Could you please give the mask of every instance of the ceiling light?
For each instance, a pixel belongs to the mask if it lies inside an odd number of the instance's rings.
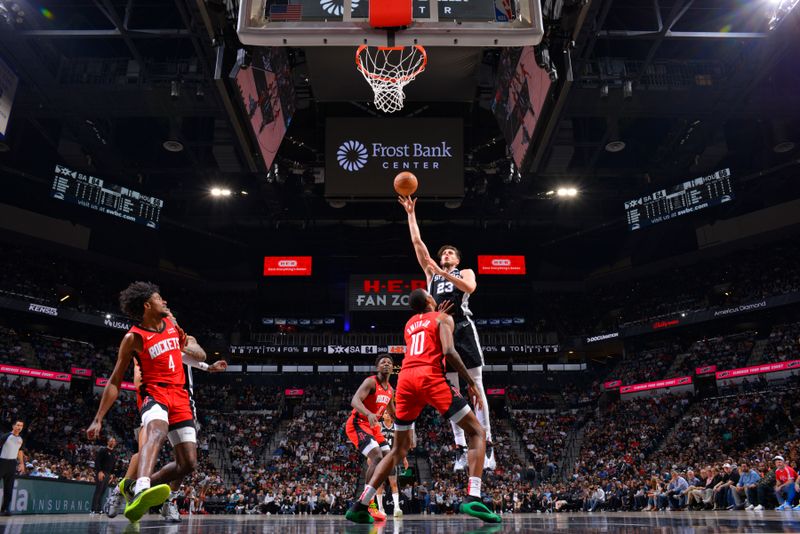
[[[112,315],[107,313],[106,315],[105,313],[105,319],[110,320],[112,317]]]
[[[773,146],[773,151],[776,153],[786,153],[791,151],[795,149],[796,144],[791,141],[783,141]]]
[[[22,24],[24,21],[25,13],[21,6],[16,2],[5,0],[0,0],[0,20],[10,25],[15,24]]]
[[[346,206],[346,202],[342,200],[329,200],[328,203],[332,208],[340,209]]]
[[[183,151],[184,145],[180,141],[176,140],[167,140],[162,143],[162,147],[167,151],[175,153]]]
[[[216,187],[215,187],[211,189],[211,195],[214,196],[221,196],[221,189]]]
[[[63,302],[70,298],[70,296],[71,295],[67,294],[59,300],[61,301],[59,302]]]
[[[180,85],[178,81],[177,80],[173,80],[170,85],[170,96],[172,99],[176,99],[180,97]]]
[[[565,197],[576,197],[578,192],[576,188],[572,187],[565,187],[559,188],[556,192],[557,196],[564,198]]]
[[[616,153],[620,152],[626,148],[626,142],[619,140],[615,141],[611,141],[606,144],[605,149],[608,152],[612,153]]]
[[[246,195],[244,196],[248,195],[248,192],[244,190],[243,189],[240,193],[242,194],[240,195]]]
[[[222,196],[227,197],[231,196],[232,193],[230,189],[221,189],[220,192]]]
[[[774,30],[780,23],[800,2],[797,0],[767,0],[770,5],[768,14],[769,20],[769,29]]]
[[[449,201],[445,202],[445,207],[449,209],[457,209],[461,207],[462,203],[460,200],[451,200],[453,201]]]
[[[625,80],[623,83],[623,96],[625,100],[631,100],[633,91],[632,86],[632,81],[630,80]]]

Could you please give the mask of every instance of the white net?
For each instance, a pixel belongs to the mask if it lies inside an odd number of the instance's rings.
[[[425,49],[419,45],[404,47],[371,47],[363,45],[358,48],[356,55],[356,63],[357,67],[374,91],[374,102],[377,108],[388,113],[392,113],[402,109],[405,97],[403,89],[409,83],[420,73],[424,71],[427,60]]]

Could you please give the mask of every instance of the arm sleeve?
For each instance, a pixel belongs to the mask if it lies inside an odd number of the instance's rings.
[[[204,362],[200,362],[192,358],[185,353],[182,352],[182,361],[185,365],[205,371],[207,371],[209,365]]]

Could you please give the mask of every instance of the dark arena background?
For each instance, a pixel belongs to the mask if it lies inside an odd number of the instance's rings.
[[[799,532],[800,528],[800,104],[800,8],[794,0],[0,0],[0,489],[3,493],[0,533],[334,533],[581,532]],[[393,180],[403,170],[417,176],[416,205],[399,203]],[[442,360],[463,370],[452,389],[443,380]],[[455,306],[435,313],[422,290]],[[435,315],[413,325],[411,304]],[[448,417],[468,428],[458,446]],[[381,447],[380,418],[395,449]],[[375,472],[395,475],[398,487],[382,484]],[[389,368],[390,393],[379,393]]]

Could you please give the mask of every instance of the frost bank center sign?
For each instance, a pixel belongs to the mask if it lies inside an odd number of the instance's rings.
[[[337,198],[379,198],[396,196],[392,187],[394,175],[402,171],[410,171],[419,178],[418,196],[436,198],[463,198],[463,121],[459,119],[387,119],[328,119],[326,133],[326,163],[325,174],[326,196]]]

